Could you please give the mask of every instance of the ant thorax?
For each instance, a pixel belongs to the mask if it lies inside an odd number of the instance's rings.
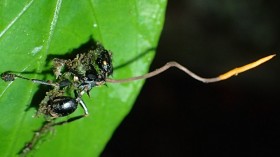
[[[91,82],[91,87],[97,86],[101,85],[105,83],[107,77],[110,76],[113,72],[113,68],[112,64],[111,53],[103,48],[101,45],[97,45],[97,48],[90,50],[86,53],[78,54],[72,61],[71,59],[65,60],[56,58],[52,61],[54,61],[54,70],[53,70],[56,77],[59,81],[69,80],[71,83],[81,85],[87,82]]]

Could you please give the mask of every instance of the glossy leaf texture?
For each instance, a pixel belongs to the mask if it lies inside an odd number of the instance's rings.
[[[30,0],[10,1],[0,0],[0,72],[9,71],[20,72],[27,77],[42,79],[54,79],[52,73],[40,73],[51,69],[51,63],[48,65],[47,58],[51,55],[64,55],[88,42],[91,38],[103,44],[105,48],[113,52],[113,65],[118,68],[114,70],[113,78],[125,78],[143,74],[147,72],[154,56],[154,49],[156,48],[163,25],[166,1],[162,0],[137,1],[133,0],[88,0],[84,1],[64,0]],[[136,81],[131,83],[113,84],[92,89],[90,98],[84,94],[83,98],[91,114],[87,117],[69,124],[57,127],[39,142],[29,155],[42,157],[53,156],[59,157],[66,156],[99,156],[115,130],[122,120],[129,112],[142,86],[144,81]],[[36,113],[36,108],[29,108],[30,104],[36,106],[44,95],[44,90],[31,82],[19,79],[13,82],[0,81],[0,157],[16,156],[20,150],[32,137],[34,131],[39,129],[45,117],[35,118],[31,117]],[[83,114],[83,110],[79,108],[72,116]]]

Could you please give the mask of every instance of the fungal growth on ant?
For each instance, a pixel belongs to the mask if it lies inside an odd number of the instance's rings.
[[[216,82],[227,79],[233,76],[253,68],[273,58],[275,55],[268,56],[246,65],[236,68],[214,78],[204,78],[197,75],[189,70],[185,67],[176,62],[170,62],[158,69],[141,76],[138,76],[120,80],[109,78],[113,73],[112,56],[111,51],[106,50],[102,45],[98,44],[95,48],[85,53],[78,54],[75,58],[66,60],[57,58],[53,59],[53,70],[56,80],[54,81],[49,81],[27,78],[21,75],[8,72],[1,73],[2,80],[6,81],[15,81],[17,78],[27,80],[36,83],[53,87],[50,91],[46,92],[46,95],[39,105],[36,116],[44,115],[47,119],[45,123],[34,135],[31,141],[26,144],[20,153],[22,156],[28,153],[40,139],[42,134],[46,133],[50,128],[77,120],[90,114],[82,98],[84,94],[90,95],[91,89],[97,86],[100,86],[106,83],[121,83],[134,81],[153,77],[172,67],[176,67],[177,68],[199,81],[206,83]],[[73,117],[65,121],[59,122],[53,122],[54,119],[70,115],[77,109],[79,104],[84,110],[84,114],[79,116]]]
[[[56,118],[66,116],[74,112],[77,108],[78,104],[80,104],[84,111],[84,116],[88,115],[88,111],[85,104],[81,98],[84,93],[88,94],[93,87],[102,85],[106,82],[106,78],[112,74],[113,70],[111,57],[111,53],[103,48],[101,45],[97,45],[97,47],[93,50],[91,50],[87,53],[79,54],[72,60],[65,60],[56,58],[53,60],[54,64],[54,68],[53,70],[56,78],[55,82],[27,78],[20,75],[15,74],[7,72],[1,74],[1,78],[5,81],[13,81],[17,78],[19,78],[32,81],[32,82],[50,86],[53,86],[53,89],[47,92],[45,98],[40,102],[36,117],[42,114],[50,118]]]

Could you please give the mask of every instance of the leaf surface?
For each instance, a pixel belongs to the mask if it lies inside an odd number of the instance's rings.
[[[58,0],[54,1],[36,0],[6,1],[0,0],[0,72],[8,71],[21,72],[26,77],[42,79],[53,79],[52,74],[38,73],[51,69],[46,59],[51,55],[64,55],[86,43],[92,38],[96,41],[102,43],[105,48],[113,52],[113,65],[118,68],[114,70],[113,78],[125,78],[146,73],[153,58],[163,24],[166,2],[162,0],[138,1],[128,0],[119,0],[111,1],[107,0],[67,1]],[[144,82],[142,81],[121,84],[112,84],[92,89],[90,98],[82,96],[91,114],[87,117],[66,125],[56,127],[52,133],[39,142],[30,154],[41,157],[48,156],[98,156],[102,151],[118,125],[129,112]],[[31,104],[36,106],[44,95],[38,85],[28,81],[19,79],[13,82],[0,81],[0,103],[1,107],[0,114],[0,156],[16,156],[20,149],[33,137],[33,131],[38,130],[45,118],[31,118],[36,112],[35,108],[27,109]],[[79,108],[72,116],[83,114],[83,110]]]

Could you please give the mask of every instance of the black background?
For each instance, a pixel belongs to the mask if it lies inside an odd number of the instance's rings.
[[[178,70],[172,69],[158,76],[147,80],[132,110],[117,130],[102,154],[103,157],[133,156],[210,156],[280,156],[280,104],[278,100],[279,81],[279,55],[273,60],[257,68],[222,82],[211,84],[204,84],[195,80]],[[212,77],[238,66],[251,62],[267,55],[279,52],[280,32],[279,1],[263,0],[246,1],[242,0],[173,0],[168,2],[165,25],[158,47],[156,56],[151,69],[155,69],[163,65],[168,61],[174,60],[179,62],[198,74],[205,77]]]

